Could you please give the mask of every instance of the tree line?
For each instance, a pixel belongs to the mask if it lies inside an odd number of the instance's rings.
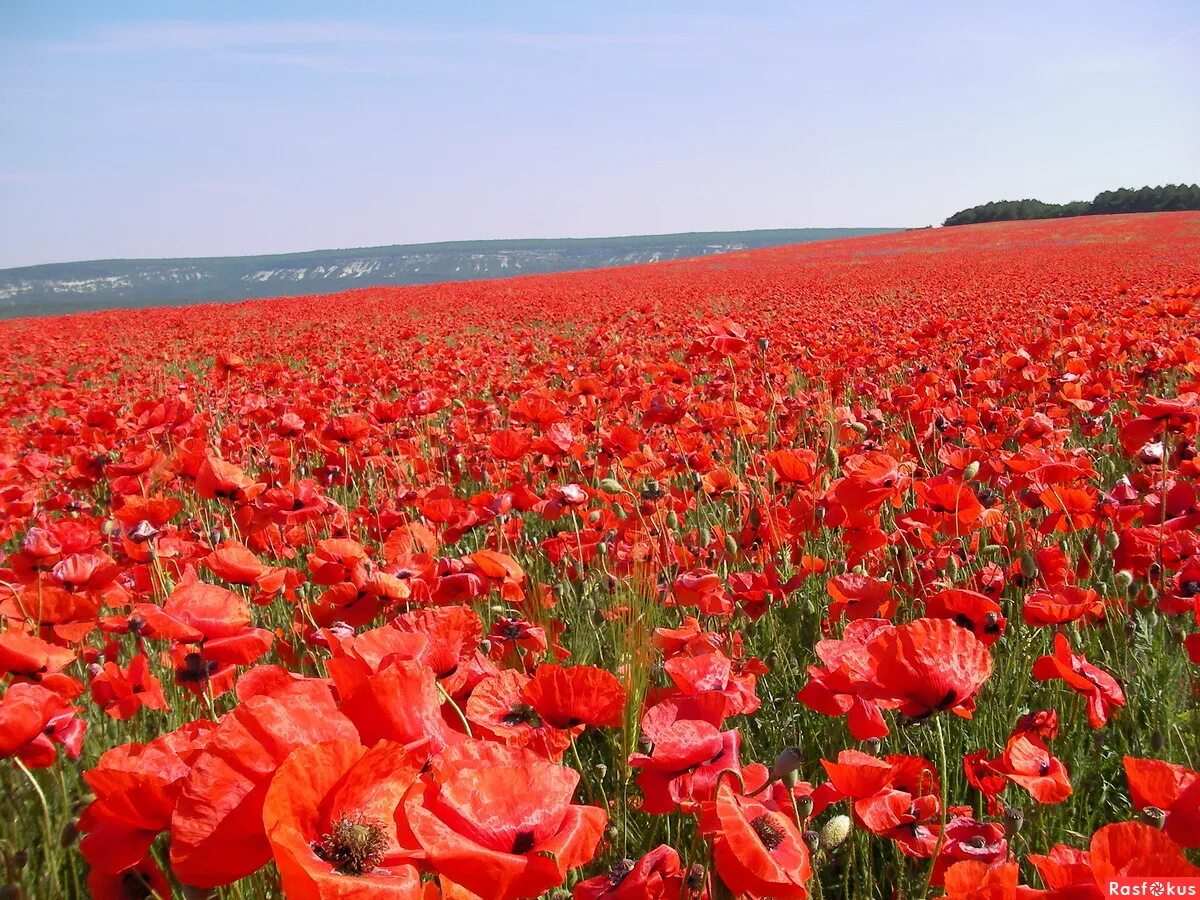
[[[1099,193],[1092,201],[1076,201],[1063,204],[1048,203],[1034,199],[994,201],[959,211],[947,218],[943,224],[949,226],[1011,220],[1039,219],[1101,214],[1200,210],[1200,185],[1171,184],[1157,187],[1146,186],[1138,189],[1123,188]]]

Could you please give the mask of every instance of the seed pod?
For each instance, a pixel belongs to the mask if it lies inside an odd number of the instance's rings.
[[[1151,806],[1147,806],[1141,810],[1141,817],[1142,821],[1154,828],[1161,830],[1165,825],[1166,819],[1166,812],[1159,807]]]
[[[688,872],[686,881],[688,889],[693,892],[698,892],[704,887],[706,872],[705,868],[702,864],[696,863],[691,866]]]
[[[813,830],[807,830],[802,833],[802,838],[812,854],[818,852],[821,847],[821,838],[817,831]]]
[[[802,820],[807,820],[812,812],[814,804],[811,796],[795,798],[795,804],[797,812]]]
[[[1005,811],[1002,817],[1002,821],[1005,833],[1006,839],[1010,839],[1022,829],[1024,822],[1024,814],[1021,809],[1013,807],[1008,807]]]
[[[844,842],[850,833],[852,825],[850,818],[845,815],[837,815],[826,822],[820,833],[820,844],[823,848],[834,849]]]
[[[798,747],[788,747],[780,751],[770,769],[770,779],[779,780],[790,774],[795,773],[804,760]]]
[[[866,752],[873,756],[878,756],[881,751],[882,742],[880,738],[876,737],[871,737],[865,742],[866,746]]]

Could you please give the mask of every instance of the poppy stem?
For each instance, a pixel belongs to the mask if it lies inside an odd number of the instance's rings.
[[[14,756],[13,761],[29,782],[39,801],[43,815],[44,845],[47,855],[50,848],[55,845],[48,802],[45,794],[36,778],[19,757]],[[58,893],[59,884],[58,875],[58,867],[54,865],[47,859],[46,866],[50,874],[52,887],[54,894]]]
[[[467,737],[473,739],[474,736],[470,725],[464,713],[445,688],[439,681],[437,685],[438,690],[446,702],[453,708],[465,730]]]
[[[937,861],[944,844],[948,812],[947,808],[948,798],[947,778],[948,768],[942,720],[941,716],[935,716],[934,720],[939,758],[940,828],[921,896],[929,900],[933,873],[937,865]]]

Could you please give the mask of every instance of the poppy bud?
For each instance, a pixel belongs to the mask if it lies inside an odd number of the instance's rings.
[[[812,854],[820,850],[821,844],[820,835],[814,830],[807,830],[802,833],[802,838]]]
[[[63,826],[60,832],[59,843],[62,848],[68,848],[73,846],[78,837],[79,832],[78,827],[78,819],[70,818]]]
[[[601,481],[599,485],[600,489],[605,492],[611,494],[617,494],[621,493],[623,489],[619,481],[614,478],[606,478]]]
[[[1150,745],[1152,752],[1156,754],[1161,753],[1165,745],[1165,739],[1163,734],[1160,729],[1155,729],[1150,736]]]
[[[159,530],[146,520],[142,520],[127,534],[129,540],[135,544],[143,544],[151,540],[159,534]]]
[[[976,460],[966,466],[963,473],[963,481],[971,481],[977,476],[980,468],[980,463]]]
[[[1160,830],[1165,826],[1166,818],[1166,812],[1160,808],[1155,806],[1147,806],[1141,810],[1141,818],[1143,822],[1152,827]]]
[[[1114,579],[1118,587],[1124,592],[1128,592],[1132,585],[1134,580],[1133,574],[1126,570],[1121,570],[1115,573]]]
[[[737,540],[732,534],[727,534],[725,540],[725,547],[727,552],[732,555],[737,553],[739,548]]]
[[[1002,821],[1006,839],[1010,839],[1022,829],[1024,822],[1024,814],[1022,810],[1014,807],[1009,807],[1003,812]]]
[[[118,528],[117,522],[112,519],[106,519],[101,523],[100,530],[101,534],[106,537],[110,537],[117,532]]]
[[[778,754],[770,770],[770,779],[779,780],[796,771],[802,763],[803,759],[799,749],[795,747],[786,747]]]
[[[837,815],[827,821],[820,833],[820,846],[832,850],[842,844],[850,834],[851,826],[851,819],[845,815]]]
[[[679,525],[678,517],[674,510],[670,510],[667,514],[665,518],[666,525],[669,530],[677,530]]]
[[[706,547],[712,543],[714,538],[711,530],[706,525],[699,530],[699,537],[701,546]]]
[[[605,839],[610,843],[614,843],[620,836],[619,830],[613,825],[609,825],[605,830]]]
[[[1107,531],[1104,537],[1104,545],[1108,551],[1112,552],[1116,550],[1120,543],[1120,536],[1114,531]]]
[[[1021,557],[1020,564],[1021,574],[1028,580],[1033,580],[1039,575],[1039,567],[1033,555],[1028,553],[1023,553]]]

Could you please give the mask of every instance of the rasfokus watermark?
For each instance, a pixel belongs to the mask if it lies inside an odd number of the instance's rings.
[[[1190,877],[1156,877],[1139,876],[1133,877],[1107,878],[1104,885],[1106,896],[1112,898],[1125,897],[1167,898],[1176,897],[1200,897],[1200,878]]]

